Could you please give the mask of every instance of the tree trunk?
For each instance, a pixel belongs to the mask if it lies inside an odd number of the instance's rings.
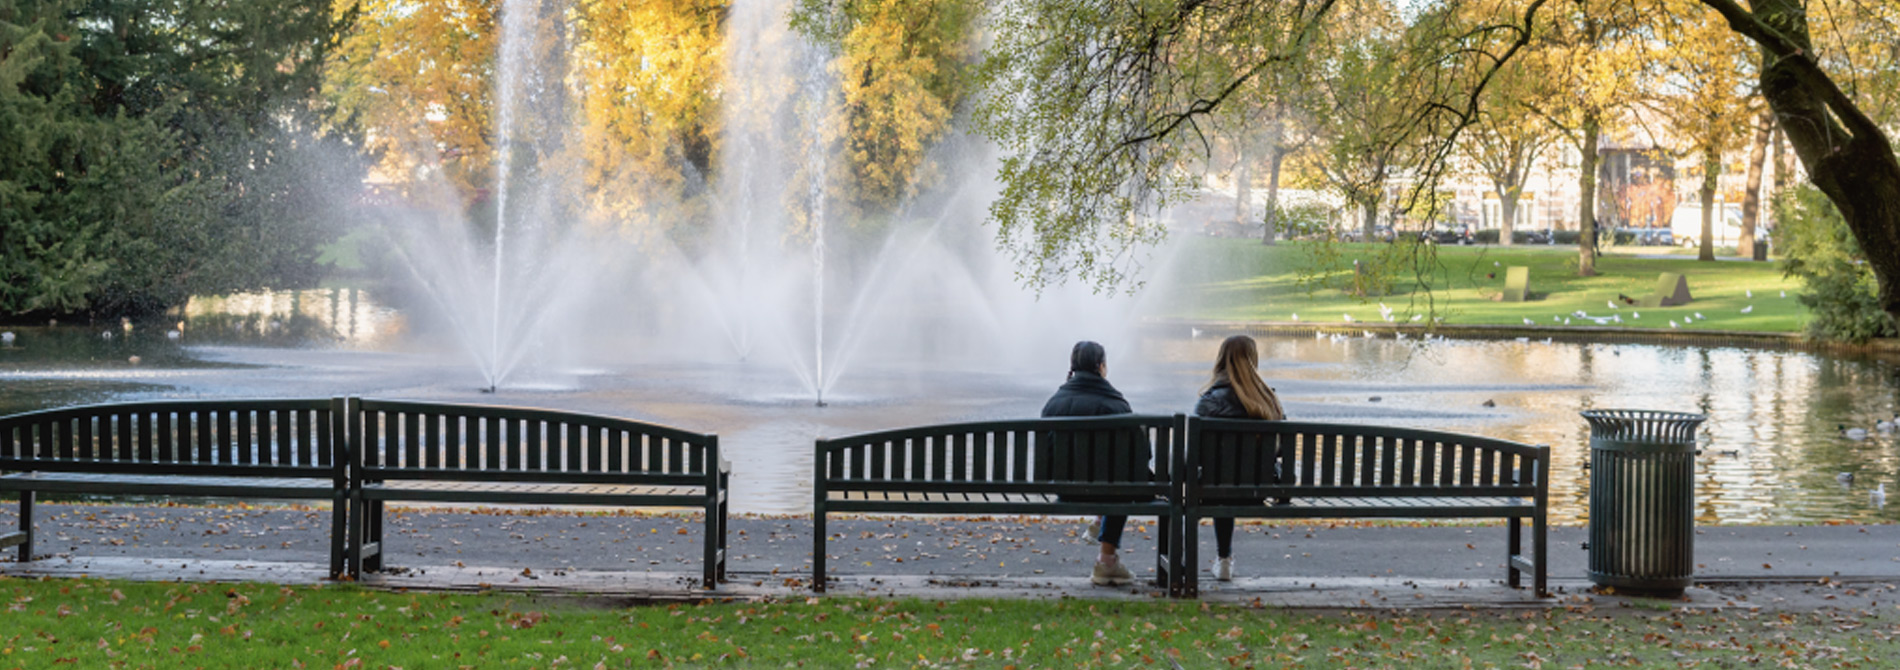
[[[1515,213],[1517,209],[1518,199],[1521,189],[1516,187],[1510,187],[1500,191],[1500,208],[1499,243],[1503,245],[1511,245],[1514,232]]]
[[[1579,276],[1595,276],[1595,237],[1596,233],[1595,218],[1595,209],[1598,156],[1597,148],[1600,124],[1595,111],[1587,115],[1583,125],[1583,136],[1580,148],[1582,156],[1579,168]]]
[[[1286,151],[1276,142],[1270,149],[1268,164],[1269,169],[1264,219],[1266,226],[1261,240],[1264,245],[1275,245],[1279,215],[1279,202],[1280,174]]]
[[[1795,166],[1796,158],[1788,145],[1786,135],[1777,124],[1774,134],[1776,169],[1773,185],[1774,193],[1778,196],[1792,183],[1795,172]]]
[[[1283,117],[1285,105],[1275,102],[1268,129],[1267,146],[1268,153],[1267,164],[1269,172],[1264,217],[1263,245],[1274,245],[1276,238],[1276,227],[1279,221],[1279,190],[1281,167],[1287,152],[1284,143],[1285,125]]]
[[[1378,218],[1378,200],[1370,199],[1360,203],[1362,208],[1363,240],[1369,242],[1376,240],[1376,230]]]
[[[1717,184],[1722,167],[1720,161],[1720,152],[1712,145],[1704,148],[1703,167],[1704,174],[1700,190],[1701,214],[1701,237],[1698,257],[1699,261],[1714,261],[1713,244],[1713,223],[1716,217],[1714,212]]]
[[[1234,214],[1234,219],[1237,224],[1243,226],[1251,220],[1251,180],[1249,156],[1244,141],[1236,144],[1236,162],[1234,172],[1234,195],[1235,199]]]
[[[1754,260],[1766,260],[1766,245],[1756,245],[1755,231],[1760,221],[1761,200],[1760,195],[1763,168],[1765,161],[1772,120],[1771,112],[1765,111],[1758,119],[1750,146],[1742,205],[1742,230],[1739,237],[1737,253],[1741,257]]]

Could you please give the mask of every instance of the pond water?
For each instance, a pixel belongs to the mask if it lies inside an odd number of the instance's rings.
[[[356,291],[337,290],[194,301],[182,324],[6,326],[17,338],[0,349],[0,414],[76,404],[135,399],[354,395],[557,408],[622,416],[718,434],[734,469],[734,510],[757,513],[808,512],[812,439],[926,423],[1034,416],[1066,371],[1066,346],[1037,354],[1046,366],[872,360],[843,376],[819,409],[786,369],[765,362],[695,362],[635,345],[529,376],[490,395],[476,391],[483,380],[460,355]],[[1876,420],[1893,417],[1900,397],[1900,368],[1886,359],[1746,348],[1523,341],[1262,338],[1262,373],[1280,393],[1291,416],[1302,419],[1407,426],[1479,434],[1553,446],[1553,520],[1576,523],[1587,518],[1588,428],[1576,412],[1593,408],[1637,408],[1705,413],[1696,473],[1698,522],[1900,521],[1900,511],[1877,506],[1869,493],[1880,483],[1900,484],[1900,438],[1874,430]],[[1110,342],[1110,376],[1140,413],[1190,412],[1221,335],[1156,327]],[[1841,436],[1838,425],[1866,428],[1870,437],[1858,441]]]

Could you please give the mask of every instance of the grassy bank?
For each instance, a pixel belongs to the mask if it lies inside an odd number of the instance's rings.
[[[1450,324],[1486,324],[1563,326],[1562,317],[1570,316],[1570,326],[1597,326],[1596,322],[1571,316],[1578,310],[1593,316],[1622,316],[1610,326],[1669,329],[1672,319],[1679,329],[1798,332],[1806,321],[1806,311],[1795,298],[1800,282],[1782,276],[1779,264],[1731,261],[1701,262],[1691,256],[1655,254],[1657,248],[1631,247],[1600,256],[1595,277],[1578,277],[1575,248],[1542,246],[1438,246],[1433,262],[1415,265],[1397,245],[1289,243],[1268,247],[1251,240],[1198,238],[1187,240],[1167,279],[1183,292],[1160,317],[1228,321],[1292,321],[1340,323],[1349,315],[1355,321],[1384,321],[1379,304],[1391,307],[1395,319],[1406,322],[1414,315],[1436,314]],[[1609,307],[1619,294],[1637,298],[1652,294],[1663,271],[1686,275],[1694,303],[1681,307],[1645,309],[1624,304]],[[1389,294],[1359,297],[1340,289],[1353,279],[1352,261],[1392,266],[1396,280]],[[1528,266],[1535,299],[1522,304],[1493,301],[1504,286],[1505,267]]]
[[[1687,614],[1643,609],[1596,613],[1583,608],[1528,613],[1460,612],[1453,614],[1315,614],[1180,602],[1000,601],[929,602],[831,598],[762,603],[626,606],[597,599],[389,593],[346,587],[138,583],[92,580],[0,580],[0,667],[209,668],[706,667],[1170,667],[1169,658],[1186,667],[1580,667],[1588,665],[1698,667],[1766,665],[1872,667],[1900,653],[1893,621],[1840,614]]]

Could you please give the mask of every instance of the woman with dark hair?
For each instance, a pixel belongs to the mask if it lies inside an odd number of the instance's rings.
[[[1250,336],[1236,335],[1226,339],[1220,346],[1209,382],[1204,386],[1194,414],[1205,417],[1271,420],[1285,420],[1284,411],[1274,391],[1264,383],[1258,373],[1258,356],[1256,343]],[[1235,525],[1233,517],[1218,517],[1213,519],[1216,540],[1217,556],[1213,569],[1219,581],[1231,581],[1233,572],[1232,541]]]
[[[1073,347],[1067,380],[1046,403],[1041,415],[1046,417],[1095,416],[1133,413],[1131,407],[1124,397],[1106,378],[1106,354],[1102,344],[1090,341],[1080,341]],[[1091,583],[1107,586],[1133,583],[1133,573],[1119,561],[1118,550],[1127,516],[1109,516],[1097,519],[1100,553],[1091,575]]]

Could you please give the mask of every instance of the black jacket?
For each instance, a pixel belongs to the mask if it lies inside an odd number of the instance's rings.
[[[1132,409],[1122,394],[1103,377],[1094,373],[1077,371],[1066,381],[1046,403],[1041,413],[1041,417],[1095,416],[1132,413]]]
[[[1231,385],[1222,383],[1215,385],[1202,394],[1195,407],[1194,412],[1197,416],[1213,418],[1230,418],[1243,419],[1252,418],[1235,394]]]
[[[1046,403],[1041,417],[1076,417],[1130,414],[1132,409],[1125,397],[1102,376],[1088,372],[1076,371]],[[1049,469],[1052,455],[1049,449],[1058,441],[1053,434],[1046,434],[1039,439],[1036,471],[1038,480],[1052,478]],[[1063,495],[1060,500],[1071,502],[1123,502],[1131,500],[1125,497]],[[1149,461],[1152,453],[1146,434],[1142,433],[1136,439],[1136,458],[1143,463]],[[1149,471],[1148,479],[1154,476]]]

